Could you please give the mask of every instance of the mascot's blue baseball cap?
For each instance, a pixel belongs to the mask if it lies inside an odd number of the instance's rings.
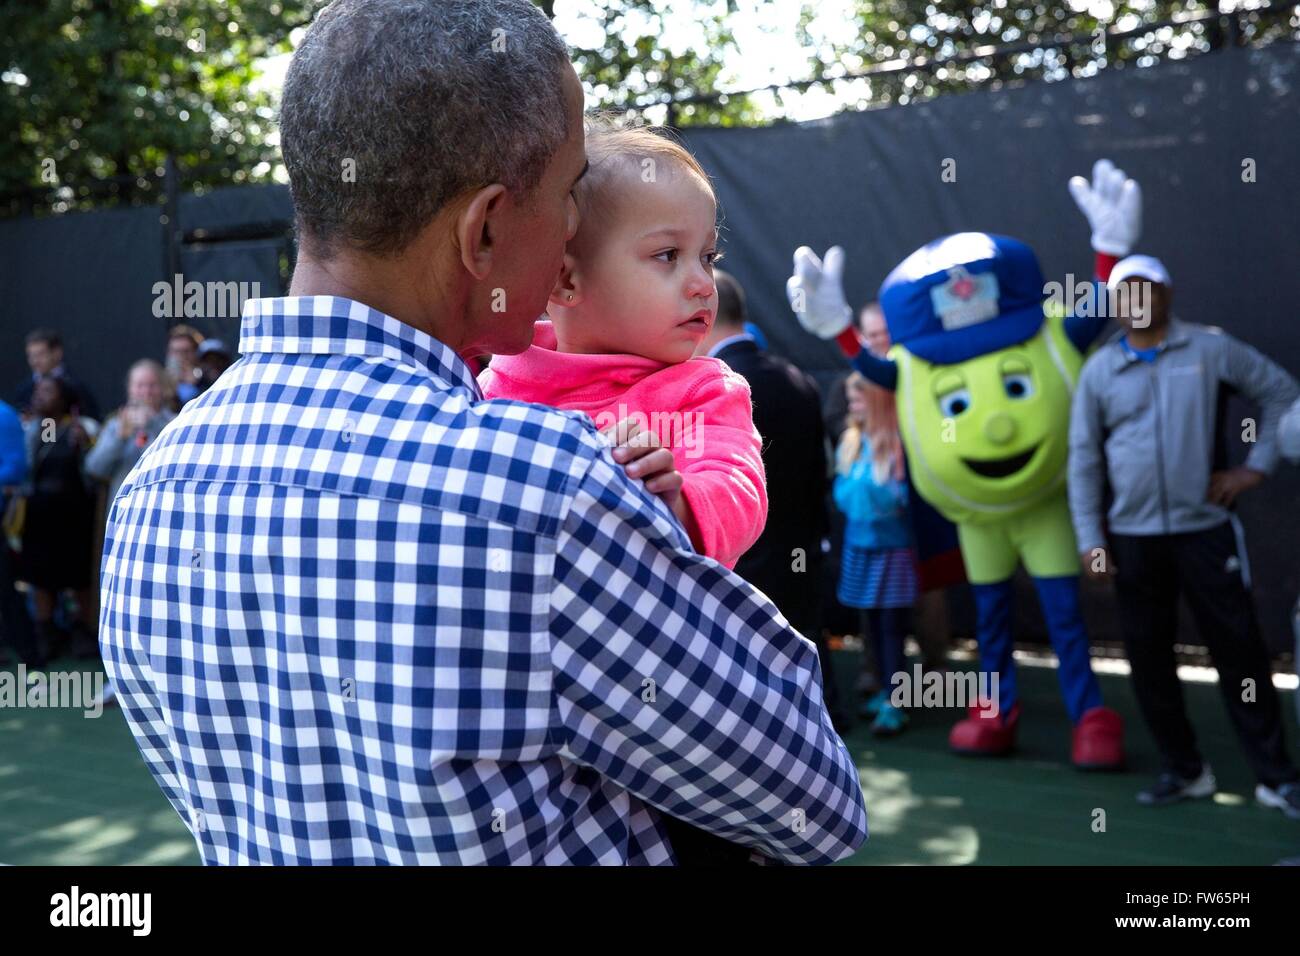
[[[967,231],[933,241],[911,254],[888,275],[881,287],[879,300],[892,340],[924,360],[936,364],[955,364],[1032,338],[1044,324],[1044,281],[1036,256],[1026,244],[1010,237]]]

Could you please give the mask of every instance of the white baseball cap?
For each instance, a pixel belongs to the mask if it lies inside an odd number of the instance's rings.
[[[1170,275],[1163,263],[1155,257],[1144,255],[1131,255],[1116,263],[1111,272],[1107,281],[1107,289],[1114,289],[1120,282],[1133,277],[1142,278],[1172,288]]]

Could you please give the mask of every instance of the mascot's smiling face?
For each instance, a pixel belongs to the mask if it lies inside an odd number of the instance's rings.
[[[897,346],[891,354],[899,366],[898,406],[900,426],[909,456],[912,479],[923,496],[953,521],[996,520],[1030,507],[1063,483],[1068,450],[1068,421],[1072,382],[1078,370],[1077,358],[1063,352],[1046,325],[1030,340],[950,365],[931,364]]]

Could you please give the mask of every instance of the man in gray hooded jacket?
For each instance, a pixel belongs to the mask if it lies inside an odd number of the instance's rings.
[[[1209,766],[1202,760],[1186,713],[1174,655],[1178,595],[1185,594],[1216,666],[1227,710],[1258,780],[1256,799],[1300,820],[1300,774],[1287,755],[1278,697],[1272,683],[1269,657],[1257,624],[1242,530],[1231,509],[1237,495],[1258,485],[1278,464],[1278,420],[1300,392],[1295,380],[1277,364],[1219,329],[1179,321],[1170,315],[1172,284],[1165,266],[1149,256],[1131,256],[1116,265],[1108,281],[1122,333],[1099,349],[1084,366],[1074,400],[1070,433],[1069,498],[1085,573],[1094,578],[1114,577],[1126,646],[1139,706],[1161,753],[1164,769],[1155,785],[1137,796],[1143,804],[1160,805],[1213,794],[1216,784]],[[1262,409],[1245,465],[1227,469],[1216,454],[1217,422],[1229,389],[1238,391]]]

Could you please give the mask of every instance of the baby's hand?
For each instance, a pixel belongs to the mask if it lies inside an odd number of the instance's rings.
[[[703,552],[702,535],[689,505],[681,492],[684,477],[675,469],[673,454],[670,449],[661,447],[657,435],[640,427],[635,418],[629,417],[602,431],[616,446],[612,453],[616,462],[625,466],[626,473],[633,479],[644,479],[647,490],[661,498],[682,524],[697,551]]]
[[[601,432],[615,445],[612,453],[615,461],[624,466],[629,478],[644,480],[647,490],[658,496],[677,513],[680,499],[683,477],[675,468],[673,455],[670,449],[661,447],[657,435],[653,432],[642,428],[634,417],[628,417]]]

